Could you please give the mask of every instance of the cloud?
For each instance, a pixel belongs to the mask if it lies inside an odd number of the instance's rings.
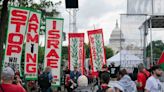
[[[152,29],[152,39],[153,41],[158,40],[163,40],[164,42],[164,37],[163,36],[164,32],[162,28],[158,29]],[[147,37],[148,44],[150,41],[150,30],[149,33]]]
[[[97,28],[101,28],[103,29],[105,45],[108,45],[109,43],[109,38],[112,31],[115,26],[116,19],[120,20],[120,15],[121,13],[125,13],[126,9],[126,3],[123,2],[127,0],[118,0],[120,1],[112,0],[88,0],[90,1],[82,0],[85,1],[82,8],[81,6],[78,14],[80,16],[77,16],[78,23],[79,32],[85,32],[86,35],[87,31],[88,30],[94,29],[94,25]],[[86,42],[88,42],[88,37],[86,36]]]
[[[86,44],[88,42],[87,31],[88,30],[93,30],[95,25],[95,28],[101,28],[103,29],[105,45],[108,45],[109,43],[109,38],[112,31],[115,26],[116,19],[120,20],[120,15],[121,13],[125,13],[126,9],[126,0],[79,0],[79,11],[77,13],[77,24],[78,32],[82,32],[85,33],[85,40]],[[65,8],[65,0],[61,0],[62,1],[62,5],[58,7],[58,9],[61,13],[61,15],[64,19],[64,32],[68,33],[69,31],[69,15]],[[63,45],[68,45],[68,40],[63,42]],[[51,0],[54,2],[58,2],[59,0]]]
[[[94,29],[94,27],[97,28],[102,28],[103,30],[105,45],[109,45],[109,40],[111,33],[115,26],[116,19],[118,19],[119,22],[120,20],[120,14],[125,14],[126,12],[127,4],[126,0],[79,0],[79,10],[77,13],[77,24],[78,32],[86,33],[85,34],[85,42],[88,43],[88,38],[87,31],[90,30]],[[58,7],[58,9],[61,13],[61,15],[64,19],[64,32],[69,33],[69,15],[65,8],[65,0],[61,0],[62,1],[62,5]],[[153,31],[153,35],[152,39],[155,40],[164,40],[163,33],[164,35],[164,32],[162,31]],[[68,39],[67,40],[63,42],[63,46],[68,45]],[[147,36],[148,42],[150,42],[150,35]],[[42,45],[44,43],[44,37],[40,37],[43,39],[42,41]],[[59,0],[51,0],[54,2],[58,2]],[[128,27],[128,29],[132,29],[132,25],[131,27]],[[67,37],[68,38],[68,34]]]
[[[82,29],[79,29],[79,32],[85,32],[86,36],[84,37],[86,38],[85,42],[87,43],[88,42],[87,31],[90,30],[94,29],[94,24],[95,26],[95,28],[100,29],[98,28],[102,28],[103,29],[103,33],[104,37],[105,45],[108,45],[109,43],[109,41],[110,35],[115,26],[116,20],[117,18],[119,21],[119,16],[120,18],[119,14],[123,11],[115,11],[117,12],[106,13],[105,15],[98,19],[94,18],[91,18],[89,22],[87,27]]]

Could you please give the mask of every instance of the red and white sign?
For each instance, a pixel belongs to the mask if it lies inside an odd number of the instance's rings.
[[[62,59],[61,55],[62,43],[62,39],[63,25],[64,19],[60,18],[47,18],[46,21],[46,36],[45,51],[44,66],[45,69],[48,66],[50,66],[52,70],[53,79],[52,84],[52,86],[60,86],[61,76],[60,77],[61,65],[61,57]]]
[[[84,74],[84,57],[85,59],[84,50],[84,33],[69,33],[69,48],[68,46],[69,50],[69,69],[73,71],[74,69],[74,67],[79,67],[82,74]]]
[[[25,54],[25,61],[24,72],[26,76],[26,80],[36,80],[38,76],[37,74],[38,72],[37,68],[38,62],[38,50],[39,38],[40,24],[41,14],[42,13],[38,12],[31,11],[30,14],[28,22],[28,24],[26,38]]]
[[[89,39],[91,56],[92,68],[93,72],[96,72],[101,70],[102,69],[102,65],[106,64],[106,58],[105,54],[104,43],[102,29],[98,29],[96,30],[92,30],[88,31],[88,35]]]
[[[19,70],[19,71],[21,70],[20,66],[21,64],[21,60],[22,46],[24,42],[24,38],[26,30],[27,23],[29,14],[29,11],[24,9],[12,7],[10,7],[9,18],[8,23],[8,27],[7,31],[8,29],[7,37],[6,48],[4,60],[4,67],[10,66],[11,67],[15,69],[15,70]]]

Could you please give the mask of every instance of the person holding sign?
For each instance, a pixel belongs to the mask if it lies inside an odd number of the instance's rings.
[[[40,92],[51,92],[51,83],[53,78],[52,75],[51,71],[51,67],[47,66],[49,67],[46,67],[45,72],[44,70],[43,75],[42,73],[39,77],[38,83],[42,91]]]
[[[78,77],[82,75],[81,74],[78,70],[78,67],[76,66],[74,66],[74,71],[71,71],[70,73],[71,83],[72,85],[70,87],[72,90],[76,88],[77,86],[77,79],[80,78]]]

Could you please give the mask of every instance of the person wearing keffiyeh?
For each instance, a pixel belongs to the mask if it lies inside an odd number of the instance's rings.
[[[137,90],[135,82],[131,80],[130,76],[127,75],[127,73],[126,69],[124,69],[120,71],[119,74],[119,79],[120,79],[118,83],[121,87],[122,85],[122,87],[124,90],[124,92],[137,92]]]

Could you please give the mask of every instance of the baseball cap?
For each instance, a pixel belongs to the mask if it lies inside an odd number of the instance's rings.
[[[88,86],[88,80],[86,76],[85,75],[81,75],[80,77],[79,75],[78,81],[78,85],[81,86]]]
[[[14,72],[12,68],[11,67],[7,67],[5,68],[4,68],[2,72],[2,76],[3,76],[5,80],[9,80],[14,76]]]

